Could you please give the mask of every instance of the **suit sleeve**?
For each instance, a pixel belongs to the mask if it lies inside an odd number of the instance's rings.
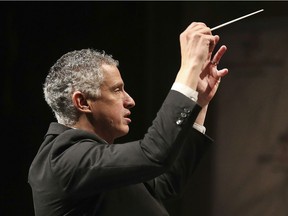
[[[147,188],[153,196],[161,200],[166,200],[174,197],[175,198],[181,196],[189,179],[193,173],[201,159],[207,150],[211,145],[213,141],[208,137],[204,135],[195,129],[191,128],[191,129],[183,143],[183,145],[175,161],[171,167],[168,171],[152,180],[145,183]]]

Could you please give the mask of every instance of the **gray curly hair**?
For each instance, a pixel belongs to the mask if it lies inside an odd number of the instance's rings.
[[[113,59],[112,56],[107,54],[103,51],[98,51],[91,49],[83,49],[69,52],[63,55],[50,69],[43,86],[44,96],[46,101],[51,108],[59,124],[60,123],[69,126],[73,126],[77,121],[80,114],[73,104],[72,100],[72,96],[75,91],[79,91],[85,94],[88,98],[95,99],[101,95],[100,87],[103,81],[103,72],[102,65],[106,64],[118,67],[119,64],[117,60]]]

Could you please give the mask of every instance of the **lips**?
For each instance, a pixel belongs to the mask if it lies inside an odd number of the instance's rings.
[[[128,124],[131,123],[131,119],[129,117],[131,114],[131,112],[127,112],[124,116],[124,117]]]

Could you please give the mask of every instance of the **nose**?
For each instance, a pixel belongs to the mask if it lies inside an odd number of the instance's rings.
[[[134,107],[135,106],[135,102],[133,98],[126,92],[125,91],[125,95],[126,95],[124,104],[125,108],[128,108],[129,109]]]

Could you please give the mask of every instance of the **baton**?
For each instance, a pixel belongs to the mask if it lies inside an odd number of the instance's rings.
[[[217,26],[213,28],[211,28],[211,31],[213,31],[220,28],[235,22],[248,17],[261,12],[265,10],[264,9],[260,9],[262,10],[259,10],[249,14],[243,16],[232,20]]]

